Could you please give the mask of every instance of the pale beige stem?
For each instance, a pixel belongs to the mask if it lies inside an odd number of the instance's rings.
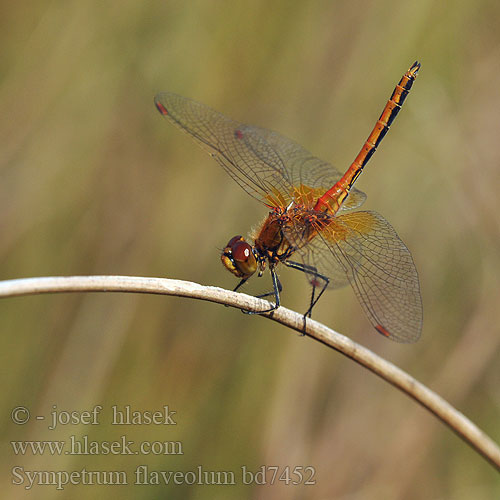
[[[305,326],[303,315],[280,306],[276,311],[263,315],[310,337],[334,349],[368,369],[408,395],[440,419],[500,471],[500,448],[472,422],[442,398],[402,370],[357,343],[317,322],[309,319]],[[269,309],[269,303],[251,296],[215,287],[205,286],[190,282],[169,279],[125,276],[73,276],[71,277],[45,277],[0,281],[0,297],[9,297],[47,293],[76,292],[121,292],[146,293],[181,296],[205,300],[252,311]]]

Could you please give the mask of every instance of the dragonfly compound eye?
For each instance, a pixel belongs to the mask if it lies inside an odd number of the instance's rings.
[[[223,264],[231,273],[240,278],[247,278],[253,274],[257,268],[257,262],[251,245],[244,240],[242,236],[234,236],[228,243],[221,255],[221,260]]]

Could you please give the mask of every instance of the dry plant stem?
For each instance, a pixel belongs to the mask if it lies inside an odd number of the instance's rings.
[[[376,374],[411,397],[439,418],[500,471],[500,448],[473,423],[438,395],[399,368],[346,337],[313,320],[308,319],[304,329],[304,320],[302,314],[281,307],[277,310],[263,315],[310,337],[338,351]],[[264,310],[270,307],[268,302],[245,294],[232,292],[216,287],[203,286],[195,283],[169,279],[121,276],[74,276],[72,277],[42,277],[0,281],[0,297],[9,297],[47,293],[74,292],[126,292],[171,295],[200,299],[254,311]]]

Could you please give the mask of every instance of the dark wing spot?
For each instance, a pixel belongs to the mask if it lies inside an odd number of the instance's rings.
[[[390,333],[381,325],[377,325],[376,327],[375,325],[375,329],[380,333],[386,337],[390,337]]]
[[[168,111],[167,110],[160,102],[156,101],[155,104],[159,112],[163,115],[168,115]]]
[[[234,134],[237,139],[242,139],[243,137],[243,132],[241,130],[237,129],[238,130],[235,130]]]

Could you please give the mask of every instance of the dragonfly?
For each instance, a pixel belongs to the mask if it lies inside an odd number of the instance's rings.
[[[376,330],[385,337],[400,342],[416,342],[421,334],[423,313],[418,274],[410,252],[391,225],[375,211],[352,211],[362,205],[366,198],[364,193],[353,186],[389,129],[401,108],[418,74],[421,64],[417,61],[407,71],[396,86],[371,132],[355,159],[343,175],[330,164],[314,156],[300,145],[277,132],[235,121],[201,103],[170,92],[163,92],[155,95],[155,105],[160,113],[201,145],[246,192],[264,204],[269,211],[265,220],[251,236],[252,244],[239,235],[231,238],[221,253],[221,260],[225,268],[240,280],[234,291],[240,289],[255,272],[260,277],[268,267],[272,278],[273,291],[257,297],[274,296],[274,304],[259,314],[273,311],[279,307],[282,287],[275,268],[280,264],[304,272],[312,286],[310,305],[304,316],[304,320],[312,315],[312,309],[327,288],[334,289],[350,284],[365,314]]]

